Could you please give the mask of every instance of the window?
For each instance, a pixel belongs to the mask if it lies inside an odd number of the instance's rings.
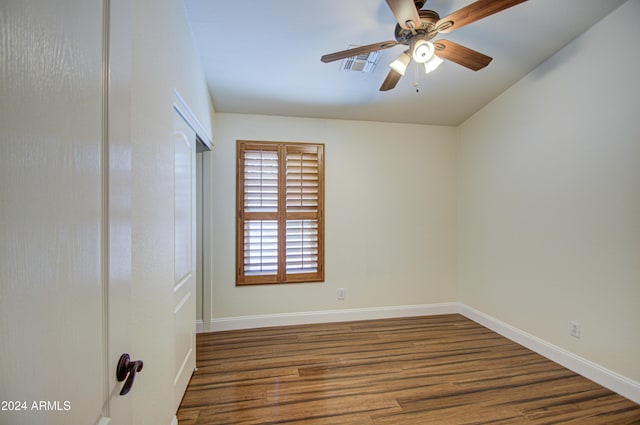
[[[324,144],[313,144],[237,141],[237,252],[236,257],[237,273],[236,280],[238,285],[324,281]]]

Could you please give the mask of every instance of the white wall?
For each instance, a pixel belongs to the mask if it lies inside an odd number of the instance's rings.
[[[215,148],[213,154],[213,318],[226,318],[238,316],[424,304],[455,301],[457,297],[455,286],[455,129],[447,127],[260,116],[217,113],[216,118]],[[236,139],[325,143],[326,172],[325,205],[325,283],[235,287],[235,215]],[[346,288],[346,300],[337,301],[338,287]]]
[[[174,170],[173,115],[173,89],[177,89],[205,128],[211,129],[212,111],[203,73],[192,42],[181,0],[168,0],[159,2],[151,0],[135,0],[133,5],[132,134],[132,292],[133,315],[132,332],[133,340],[132,357],[145,360],[145,366],[132,391],[135,424],[169,424],[176,413],[173,409],[174,345],[173,303],[174,221],[173,174]]]
[[[640,96],[640,55],[638,51],[640,2],[632,0],[626,3],[471,118],[459,128],[459,193],[458,264],[460,301],[468,305],[629,378],[640,381],[640,223]],[[582,325],[581,339],[570,338],[568,328],[572,319]]]

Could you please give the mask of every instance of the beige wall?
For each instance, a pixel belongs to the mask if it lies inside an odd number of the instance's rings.
[[[213,156],[213,318],[357,308],[410,305],[456,301],[455,282],[455,132],[454,128],[365,122],[256,116],[218,113],[216,117]],[[325,283],[235,287],[235,160],[237,139],[312,142],[325,143],[326,171],[326,277]],[[338,287],[346,288],[346,300],[337,301]]]
[[[634,380],[640,381],[640,220],[640,93],[640,55],[638,51],[640,2],[629,1],[534,71],[478,113],[459,128],[459,261],[458,266],[460,299],[463,303]],[[569,336],[569,323],[572,319],[582,325],[582,335],[579,340]]]
[[[175,415],[173,387],[174,370],[173,277],[174,200],[173,195],[174,149],[173,134],[173,90],[177,89],[205,128],[211,128],[212,112],[202,69],[194,49],[181,0],[154,1],[150,0],[136,0],[133,4],[132,121],[132,316],[133,356],[144,359],[145,365],[141,377],[136,379],[135,389],[132,393],[134,410],[134,423],[147,424],[169,424]]]

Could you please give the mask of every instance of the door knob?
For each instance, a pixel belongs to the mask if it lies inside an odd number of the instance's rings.
[[[131,361],[129,354],[125,353],[121,355],[118,363],[116,371],[116,376],[118,381],[121,382],[127,379],[121,390],[119,395],[126,395],[131,389],[133,385],[136,373],[141,371],[143,367],[143,360]]]

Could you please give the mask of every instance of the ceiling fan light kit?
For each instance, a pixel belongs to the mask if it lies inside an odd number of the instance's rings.
[[[385,91],[393,89],[405,72],[412,59],[417,63],[424,64],[426,74],[432,72],[445,60],[453,62],[472,70],[477,71],[485,67],[491,62],[492,58],[476,51],[447,40],[440,39],[434,40],[440,33],[449,33],[457,29],[526,1],[527,0],[478,0],[442,18],[434,10],[420,10],[426,2],[419,0],[385,0],[398,22],[394,31],[395,41],[392,40],[349,49],[322,56],[321,60],[326,63],[392,47],[401,44],[411,47],[390,64],[391,69],[379,91]]]
[[[407,53],[410,51],[406,50],[408,51],[403,52],[400,56],[389,65],[392,69],[403,76],[404,76],[407,68],[411,60],[411,56]]]
[[[433,71],[440,65],[445,61],[439,57],[435,55],[431,57],[431,59],[424,63],[425,70],[425,74],[428,74]]]
[[[413,59],[416,63],[425,63],[433,57],[435,53],[435,49],[433,43],[429,42],[423,38],[415,41],[413,45],[412,55]]]

